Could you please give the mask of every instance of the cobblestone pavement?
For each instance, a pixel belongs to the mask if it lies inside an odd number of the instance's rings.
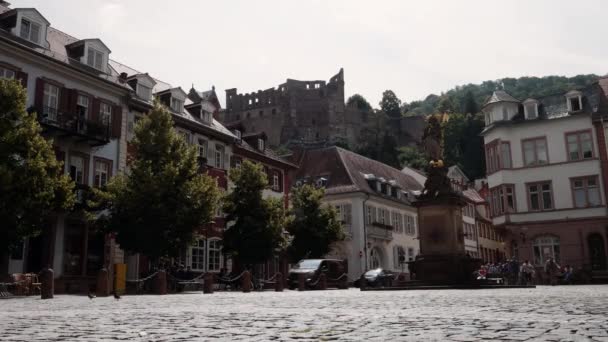
[[[140,341],[270,340],[419,341],[466,341],[489,340],[538,341],[608,341],[608,285],[593,286],[541,287],[533,289],[409,291],[361,292],[355,289],[301,292],[296,291],[252,293],[216,293],[209,295],[195,293],[161,296],[125,296],[117,302],[113,297],[89,300],[86,296],[57,296],[52,300],[42,300],[35,298],[0,299],[0,341],[104,341],[117,340]]]

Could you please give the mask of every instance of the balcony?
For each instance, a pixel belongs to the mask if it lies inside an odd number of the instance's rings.
[[[380,239],[388,241],[392,241],[393,237],[392,231],[393,227],[391,226],[375,222],[367,226],[367,233],[368,237],[373,238]]]
[[[79,142],[85,142],[91,146],[99,146],[107,144],[110,140],[111,127],[109,122],[105,123],[81,118],[75,113],[64,113],[55,108],[50,107],[33,108],[39,114],[38,119],[43,127],[44,132],[59,137],[73,137]]]

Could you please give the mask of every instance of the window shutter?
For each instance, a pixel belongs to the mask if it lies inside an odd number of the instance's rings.
[[[27,89],[28,81],[28,74],[20,71],[16,73],[16,77],[21,83],[23,87],[23,88]]]
[[[120,105],[116,105],[112,107],[111,129],[111,137],[114,138],[118,138],[121,136],[122,116],[122,108]]]
[[[78,91],[75,89],[66,89],[66,91],[69,91],[69,97],[67,111],[66,111],[68,116],[75,117],[77,113],[77,111]]]
[[[228,153],[225,153],[224,155],[223,162],[224,166],[223,164],[224,169],[226,169],[226,171],[229,167],[229,157]]]
[[[37,78],[36,83],[35,99],[34,103],[36,108],[39,113],[43,113],[44,90],[44,85],[45,81],[41,78]]]
[[[283,177],[283,173],[279,171],[277,171],[277,173],[279,181],[279,191],[282,192],[284,191],[284,186],[283,181],[284,181]]]
[[[70,96],[71,92],[70,89],[64,88],[60,88],[59,93],[60,98],[59,101],[59,111],[62,113],[68,113],[69,111]]]
[[[100,120],[100,101],[96,98],[92,100],[92,101],[90,113],[90,120],[93,122],[99,122]]]

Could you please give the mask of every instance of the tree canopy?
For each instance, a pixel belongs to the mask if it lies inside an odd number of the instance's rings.
[[[362,111],[366,112],[370,112],[373,110],[371,105],[362,95],[358,94],[355,94],[350,97],[349,98],[346,103],[347,106],[353,106]]]
[[[321,202],[324,195],[324,189],[305,184],[292,190],[292,219],[286,229],[293,238],[291,243],[288,248],[288,253],[292,261],[296,262],[304,258],[321,258],[330,252],[331,246],[334,243],[343,240],[345,236],[340,222],[338,219],[336,210],[332,207]]]
[[[104,210],[96,221],[108,231],[115,232],[117,241],[124,250],[141,253],[156,259],[167,256],[175,257],[191,244],[202,227],[211,222],[219,199],[219,193],[215,179],[199,171],[197,152],[195,147],[187,145],[183,138],[175,132],[171,115],[165,107],[156,102],[153,110],[136,125],[134,143],[135,157],[127,174],[114,177],[108,184],[105,190],[96,191],[97,198],[96,207]]]
[[[41,136],[41,128],[36,118],[36,113],[26,113],[26,93],[21,84],[13,80],[0,80],[0,251],[7,251],[21,244],[23,239],[37,235],[44,229],[46,221],[52,212],[70,210],[75,203],[74,183],[63,171],[63,163],[58,161],[53,150],[52,143]]]
[[[285,247],[285,240],[283,234],[283,230],[285,222],[285,213],[282,201],[270,198],[264,199],[262,192],[268,185],[267,177],[261,165],[244,160],[240,167],[231,169],[229,176],[234,185],[233,190],[225,197],[223,206],[229,226],[224,233],[224,252],[229,253],[241,264],[257,264],[268,260],[281,249]]]
[[[382,98],[379,104],[381,109],[384,113],[390,117],[397,118],[401,116],[401,101],[392,90],[387,90],[382,93]]]

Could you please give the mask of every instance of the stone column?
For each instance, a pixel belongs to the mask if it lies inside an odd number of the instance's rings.
[[[156,294],[163,295],[167,294],[167,285],[166,272],[163,270],[159,270],[155,278],[155,289]]]
[[[41,288],[41,299],[52,299],[54,295],[54,271],[48,265],[47,268],[43,269],[40,274]]]
[[[278,272],[280,273],[276,273],[275,278],[275,291],[278,292],[282,292],[284,288],[284,281],[282,273]]]
[[[104,267],[98,272],[97,279],[96,293],[97,297],[104,297],[109,296],[110,292],[110,285],[109,278],[108,269]]]
[[[206,273],[203,277],[204,281],[203,286],[203,293],[206,294],[212,294],[213,292],[213,287],[214,283],[213,281],[214,279],[213,274],[209,273]]]
[[[242,276],[241,284],[242,290],[242,292],[247,293],[251,292],[252,285],[251,280],[251,274],[249,271],[245,271]]]

